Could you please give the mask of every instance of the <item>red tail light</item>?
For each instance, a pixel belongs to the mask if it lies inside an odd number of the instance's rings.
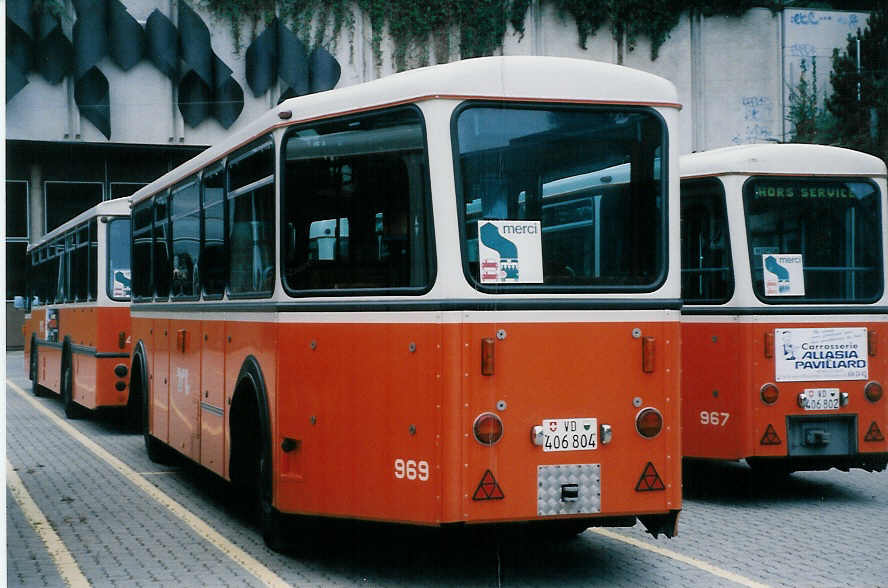
[[[761,387],[760,394],[762,402],[768,405],[773,405],[777,400],[779,395],[779,391],[775,384],[771,383],[767,383]]]
[[[663,423],[663,419],[661,413],[653,407],[648,407],[641,410],[636,417],[636,428],[639,434],[646,438],[652,438],[657,436],[661,431]]]
[[[877,402],[882,398],[883,394],[883,390],[881,384],[875,381],[870,381],[865,387],[864,392],[867,399],[872,402]]]
[[[494,445],[502,438],[503,432],[503,424],[501,420],[496,414],[489,413],[483,413],[476,418],[473,427],[473,431],[475,438],[480,444],[490,446]]]

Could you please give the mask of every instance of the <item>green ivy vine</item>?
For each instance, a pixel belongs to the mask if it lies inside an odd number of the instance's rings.
[[[206,8],[218,18],[229,22],[235,39],[236,49],[240,49],[242,23],[250,23],[255,37],[260,22],[269,22],[277,15],[294,27],[300,38],[307,39],[310,45],[334,48],[343,28],[354,34],[356,7],[368,17],[372,29],[371,46],[377,65],[381,66],[383,57],[382,40],[386,24],[394,45],[393,60],[397,70],[407,69],[409,61],[423,66],[430,62],[430,49],[434,51],[437,62],[449,61],[451,50],[451,32],[459,33],[459,53],[462,58],[491,55],[502,46],[509,23],[518,36],[523,38],[525,17],[533,0],[401,0],[200,0]],[[562,19],[572,18],[576,23],[579,47],[586,49],[588,37],[595,35],[604,23],[610,23],[610,33],[622,49],[624,42],[628,51],[633,51],[640,36],[651,41],[651,58],[656,60],[660,48],[678,24],[683,12],[695,11],[704,15],[740,15],[753,6],[763,6],[775,11],[785,6],[782,0],[540,0],[552,5]]]

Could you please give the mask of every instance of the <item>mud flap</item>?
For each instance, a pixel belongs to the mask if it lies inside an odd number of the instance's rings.
[[[638,519],[644,526],[647,532],[651,534],[656,538],[662,533],[668,538],[676,536],[678,531],[677,527],[680,510],[671,510],[668,514],[658,515],[639,515]]]

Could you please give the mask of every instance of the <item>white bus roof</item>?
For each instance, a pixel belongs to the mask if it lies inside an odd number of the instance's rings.
[[[880,177],[886,177],[886,164],[880,159],[868,154],[848,149],[830,146],[807,144],[752,144],[717,149],[684,155],[680,160],[681,178],[721,175],[746,175],[759,174],[782,175],[830,176],[836,175]]]
[[[27,250],[30,251],[62,235],[71,229],[95,217],[106,215],[111,216],[124,216],[129,217],[131,213],[130,197],[124,197],[112,200],[104,201],[90,208],[74,217],[58,227],[40,237],[38,241],[28,246]]]
[[[671,82],[656,75],[621,66],[588,60],[556,57],[508,56],[470,59],[406,71],[369,82],[290,99],[271,109],[252,123],[136,192],[132,197],[133,204],[153,195],[272,129],[325,117],[358,112],[367,109],[434,99],[496,99],[637,105],[657,107],[680,108],[676,88]],[[289,112],[291,117],[283,120],[277,113]]]

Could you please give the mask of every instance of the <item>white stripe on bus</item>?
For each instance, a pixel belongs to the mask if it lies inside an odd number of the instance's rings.
[[[437,311],[406,311],[402,310],[389,312],[376,311],[308,312],[226,312],[222,310],[208,311],[152,311],[133,307],[130,315],[135,319],[154,319],[178,321],[222,321],[232,323],[284,323],[305,324],[320,323],[337,324],[404,324],[515,323],[647,323],[678,322],[680,312],[676,310],[529,310],[511,311],[505,310]]]

